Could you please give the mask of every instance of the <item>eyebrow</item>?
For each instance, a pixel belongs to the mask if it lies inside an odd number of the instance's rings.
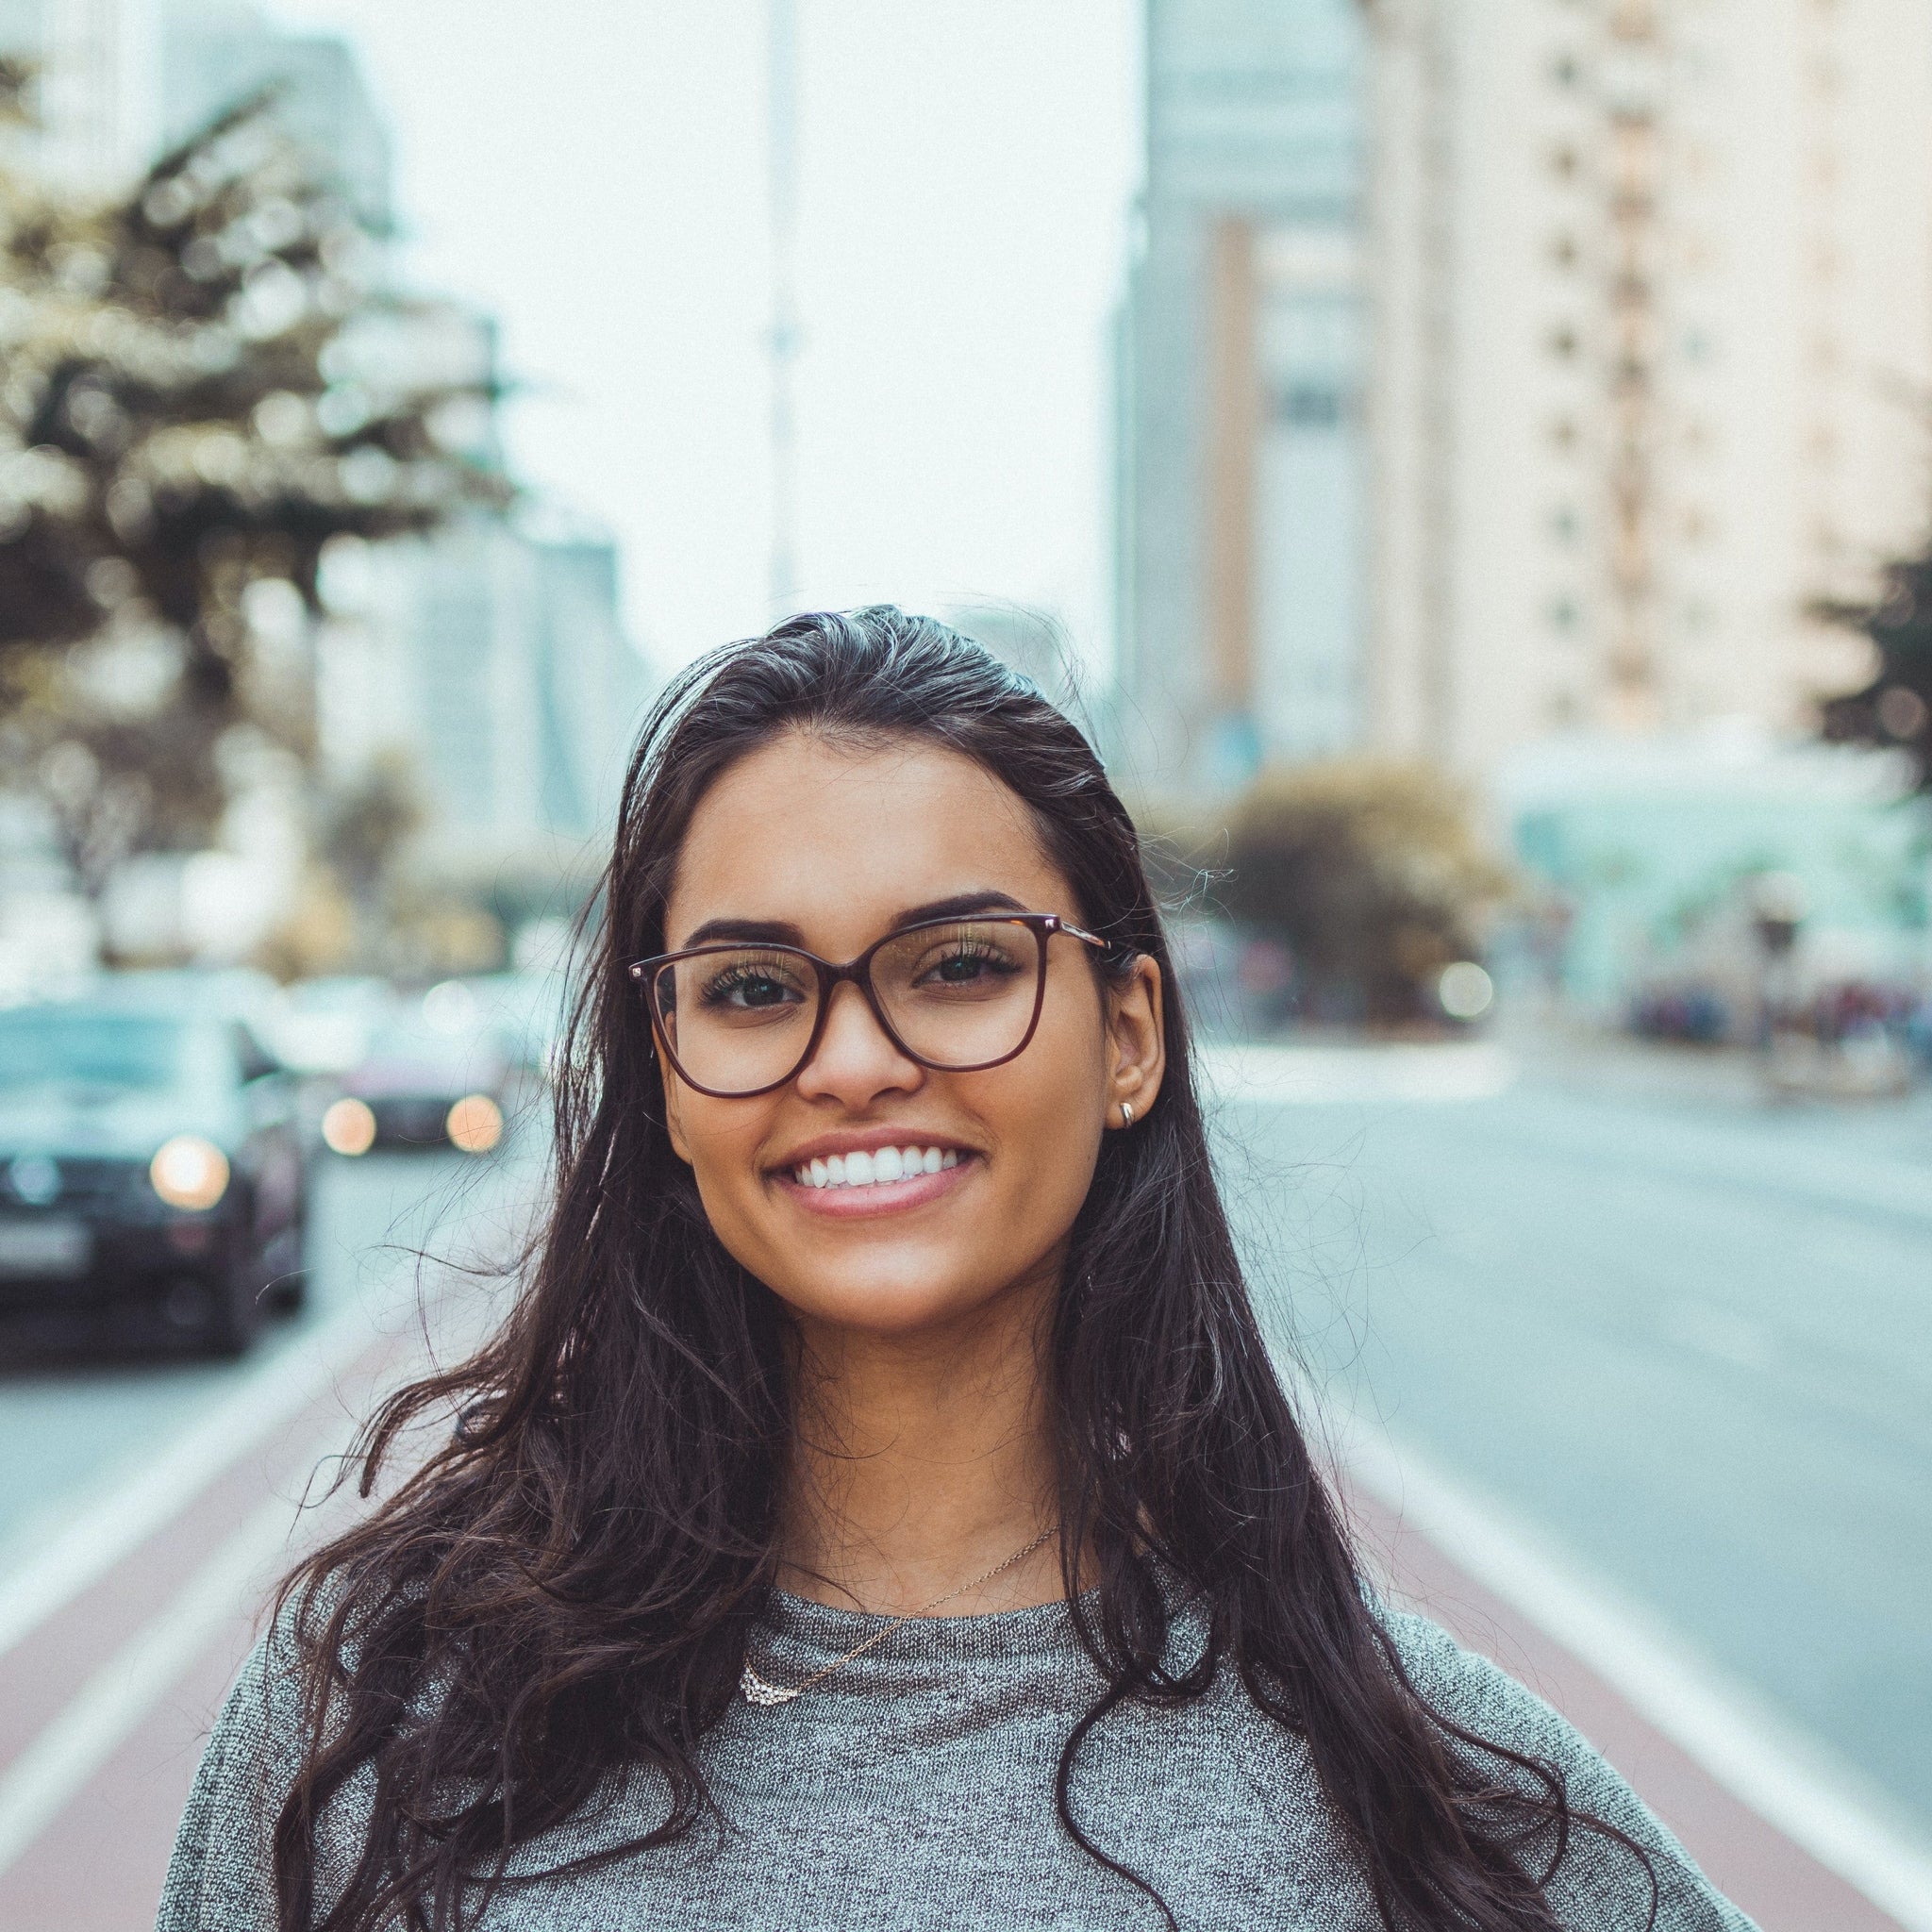
[[[698,926],[676,950],[684,950],[715,943],[779,944],[807,950],[800,927],[789,922],[726,918],[712,919]],[[1023,911],[1029,909],[1011,895],[995,890],[976,890],[901,909],[885,928],[887,934],[924,921],[964,917],[992,911]]]

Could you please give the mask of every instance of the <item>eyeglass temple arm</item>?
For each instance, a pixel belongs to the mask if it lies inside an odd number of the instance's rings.
[[[1055,915],[1055,929],[1075,938],[1104,953],[1116,953],[1125,950],[1130,953],[1131,949],[1124,949],[1099,936],[1074,924],[1062,917]]]

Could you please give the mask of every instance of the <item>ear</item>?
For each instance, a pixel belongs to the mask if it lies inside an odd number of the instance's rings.
[[[1110,983],[1106,998],[1108,1065],[1107,1126],[1120,1129],[1129,1124],[1122,1107],[1130,1108],[1135,1122],[1146,1118],[1158,1096],[1164,1074],[1164,991],[1158,965],[1150,957],[1138,957],[1128,977]]]

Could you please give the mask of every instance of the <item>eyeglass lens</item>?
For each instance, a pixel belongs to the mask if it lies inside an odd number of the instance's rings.
[[[1033,1019],[1043,958],[1034,929],[1015,921],[968,920],[909,929],[889,940],[871,958],[871,986],[891,1029],[915,1057],[939,1069],[969,1069],[1003,1059],[1019,1050]],[[720,1094],[749,1093],[780,1084],[798,1071],[809,1047],[822,998],[819,976],[808,959],[782,947],[746,945],[694,955],[659,967],[653,991],[659,1020],[676,1060],[691,1082]]]

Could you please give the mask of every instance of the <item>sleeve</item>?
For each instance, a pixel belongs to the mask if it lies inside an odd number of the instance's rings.
[[[299,1757],[300,1713],[297,1696],[275,1631],[258,1644],[242,1670],[210,1735],[171,1857],[158,1915],[157,1932],[277,1932],[271,1833],[284,1797],[292,1784]]]
[[[1541,1761],[1562,1774],[1569,1804],[1623,1832],[1647,1854],[1657,1888],[1654,1932],[1757,1932],[1751,1921],[1710,1884],[1682,1846],[1597,1751],[1554,1708],[1490,1660],[1461,1648],[1448,1633],[1426,1618],[1384,1609],[1380,1615],[1417,1689],[1440,1713],[1475,1735]],[[1574,1832],[1546,1894],[1568,1932],[1610,1932],[1644,1926],[1651,1904],[1650,1879],[1627,1847],[1588,1829]]]

